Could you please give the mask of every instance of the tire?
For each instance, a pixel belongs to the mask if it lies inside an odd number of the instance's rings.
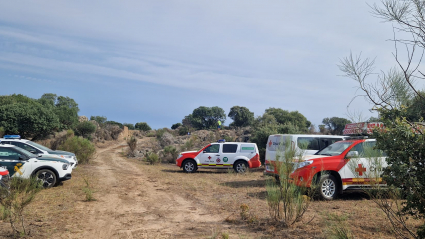
[[[339,189],[338,188],[338,183],[334,176],[330,175],[325,175],[321,177],[318,186],[318,192],[321,198],[325,200],[332,200],[336,198],[338,194]]]
[[[42,181],[42,186],[45,188],[49,188],[55,186],[57,183],[57,178],[55,173],[48,169],[42,169],[38,171],[37,170],[36,176],[38,180]]]
[[[182,168],[183,166],[183,171],[187,173],[195,173],[197,170],[197,165],[195,161],[193,160],[187,160],[183,163]]]
[[[233,166],[236,173],[244,173],[248,171],[248,164],[246,162],[242,161],[238,161],[233,165],[235,166]]]

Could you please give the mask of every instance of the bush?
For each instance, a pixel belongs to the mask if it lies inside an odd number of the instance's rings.
[[[131,136],[131,138],[127,140],[127,145],[128,143],[129,149],[128,156],[133,157],[134,157],[134,152],[136,148],[137,144],[137,139],[133,136]]]
[[[163,151],[163,154],[165,158],[166,158],[169,163],[174,163],[177,158],[179,154],[179,153],[175,147],[173,146],[166,146]]]
[[[92,123],[88,121],[84,121],[86,122],[82,122],[78,123],[75,129],[75,134],[82,137],[87,138],[88,136],[96,131],[96,126]]]
[[[16,236],[28,235],[24,221],[25,214],[24,211],[27,206],[32,202],[38,192],[40,192],[43,188],[40,181],[32,177],[28,179],[18,177],[14,177],[10,179],[10,187],[9,192],[5,187],[0,187],[0,204],[2,207],[3,213],[3,217],[9,218],[9,222]]]
[[[89,163],[90,159],[94,156],[96,150],[95,149],[94,145],[88,140],[80,137],[75,136],[67,139],[63,144],[58,147],[58,149],[75,153],[80,164],[84,164]]]
[[[65,132],[61,132],[55,135],[54,137],[55,137],[50,143],[50,147],[52,150],[56,150],[61,145],[69,138],[74,137],[74,132],[72,130],[68,130],[64,133]]]
[[[140,122],[135,124],[135,129],[137,129],[143,131],[147,131],[151,130],[151,127],[145,122]]]
[[[153,153],[149,153],[147,152],[145,157],[145,161],[152,165],[157,164],[161,161],[160,160],[157,154]]]
[[[191,130],[191,128],[187,126],[183,126],[178,129],[178,134],[182,136],[183,135],[187,135]]]
[[[4,133],[5,131],[3,127],[0,127],[0,137],[3,137],[4,135]]]
[[[285,148],[280,147],[276,152],[276,159],[279,159],[279,163],[275,164],[279,175],[279,181],[276,185],[275,178],[270,179],[266,181],[267,198],[266,198],[269,208],[270,215],[275,222],[281,223],[284,227],[288,227],[301,220],[304,214],[307,210],[310,203],[310,199],[312,195],[306,196],[306,187],[298,187],[292,183],[291,173],[295,170],[296,165],[294,163],[294,159],[302,160],[303,151],[298,151],[291,146],[291,142],[289,140],[285,142]],[[315,191],[315,187],[312,186],[311,194]],[[306,181],[310,181],[307,178]]]
[[[179,127],[183,125],[180,123],[175,123],[177,124],[173,124],[171,127],[172,130],[173,128],[173,130],[178,128]]]

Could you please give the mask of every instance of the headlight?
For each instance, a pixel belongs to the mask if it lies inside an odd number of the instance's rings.
[[[313,163],[312,161],[304,161],[297,163],[295,169],[295,170],[301,168],[305,167]]]
[[[63,164],[62,168],[64,169],[62,170],[67,170],[69,166],[69,164]]]
[[[181,157],[184,155],[180,154],[177,159],[181,158]]]

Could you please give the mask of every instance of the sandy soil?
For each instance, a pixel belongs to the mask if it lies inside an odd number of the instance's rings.
[[[73,178],[59,186],[42,191],[28,208],[25,216],[27,228],[31,231],[29,238],[212,238],[328,238],[326,232],[331,214],[346,218],[346,224],[356,238],[394,238],[393,233],[385,216],[366,195],[357,193],[346,194],[336,201],[314,201],[301,221],[288,228],[283,228],[271,221],[266,200],[265,178],[262,174],[262,169],[253,170],[245,174],[237,174],[230,170],[213,170],[203,169],[194,174],[187,174],[173,164],[149,165],[139,159],[131,159],[124,157],[127,147],[125,142],[116,142],[97,150],[97,156],[90,165],[81,165],[73,171]],[[0,220],[0,238],[14,238],[8,222]],[[83,190],[88,184],[93,193],[94,201],[87,201]],[[241,218],[241,205],[248,205],[249,222]],[[412,227],[419,225],[416,221],[411,221]]]

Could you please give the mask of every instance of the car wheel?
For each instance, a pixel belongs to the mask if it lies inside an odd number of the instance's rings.
[[[318,188],[319,192],[320,197],[326,200],[332,200],[336,198],[338,194],[338,185],[336,180],[334,176],[330,175],[326,175],[322,176],[319,182]]]
[[[193,160],[186,160],[183,164],[183,171],[187,173],[193,173],[197,171],[197,166],[195,161]]]
[[[44,188],[48,188],[52,187],[57,184],[57,179],[55,173],[50,170],[46,169],[40,169],[36,174],[37,179],[41,181]]]
[[[248,164],[246,162],[242,161],[239,161],[234,164],[234,168],[235,172],[240,173],[244,173],[248,171]]]

